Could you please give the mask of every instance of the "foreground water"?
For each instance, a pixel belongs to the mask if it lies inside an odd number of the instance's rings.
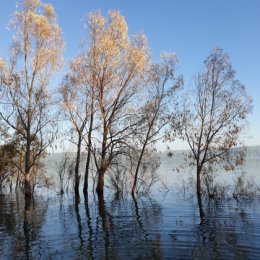
[[[184,198],[176,188],[167,192],[159,187],[149,196],[120,198],[108,193],[102,198],[93,197],[90,193],[88,200],[84,200],[84,196],[77,202],[70,194],[61,196],[54,193],[38,193],[33,202],[25,204],[22,197],[17,194],[0,195],[0,259],[242,259],[260,259],[260,197],[249,200],[236,200],[232,199],[218,200],[205,200],[203,207],[205,215],[201,220],[198,208],[196,198]],[[252,158],[247,161],[244,170],[246,170],[258,180],[259,159]],[[161,169],[164,173],[172,167],[169,160],[165,158],[162,162]],[[178,176],[174,175],[171,179],[177,182]]]

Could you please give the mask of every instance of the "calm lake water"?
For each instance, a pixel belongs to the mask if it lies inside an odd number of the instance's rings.
[[[161,165],[159,170],[167,184],[169,190],[164,189],[162,184],[157,184],[149,196],[140,196],[135,199],[129,196],[118,198],[109,192],[105,194],[104,198],[95,198],[90,194],[87,202],[82,195],[81,201],[76,201],[70,193],[61,196],[52,191],[46,191],[38,192],[31,204],[25,204],[22,196],[18,194],[0,194],[0,259],[133,259],[256,259],[260,259],[260,197],[248,200],[236,200],[232,199],[218,200],[206,200],[203,205],[205,215],[202,222],[198,209],[196,197],[183,196],[183,190],[178,188],[192,169],[181,170],[177,172],[172,170],[177,164],[182,162],[182,154],[177,154],[172,159],[161,154]],[[260,167],[260,151],[259,148],[250,150],[247,162],[240,171],[244,171],[255,178],[255,183],[260,183],[259,171]],[[59,155],[50,155],[46,160],[48,171],[55,169]],[[225,173],[225,180],[231,183],[235,173]]]

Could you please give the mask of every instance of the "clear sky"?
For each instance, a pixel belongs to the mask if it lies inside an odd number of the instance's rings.
[[[260,145],[260,0],[155,0],[48,0],[43,2],[51,3],[57,12],[59,24],[62,29],[66,44],[65,57],[66,62],[79,52],[79,45],[84,35],[83,23],[87,14],[92,11],[101,10],[104,16],[108,10],[120,10],[125,17],[129,27],[130,35],[142,31],[147,36],[150,49],[154,60],[158,61],[161,51],[172,51],[176,53],[180,62],[178,72],[184,74],[185,84],[190,85],[192,76],[201,70],[204,60],[213,48],[221,47],[230,55],[233,66],[237,73],[237,78],[247,86],[248,93],[254,98],[254,110],[249,119],[249,128],[247,145]],[[0,0],[0,56],[6,56],[6,50],[10,42],[10,34],[5,28],[14,10],[17,0]],[[180,142],[176,142],[175,149],[181,149],[186,147]]]

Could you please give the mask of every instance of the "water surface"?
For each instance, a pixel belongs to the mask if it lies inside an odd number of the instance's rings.
[[[80,201],[76,200],[70,193],[60,196],[53,192],[38,192],[32,203],[25,203],[22,196],[14,193],[0,195],[0,259],[242,259],[260,259],[260,198],[245,200],[226,199],[222,200],[205,200],[203,205],[204,219],[200,218],[196,197],[184,198],[178,189],[171,189],[167,192],[159,184],[149,196],[141,196],[134,198],[127,196],[121,198],[107,192],[104,197],[94,197],[90,194],[86,201],[82,195]],[[180,180],[179,173],[172,173],[172,161],[168,158],[162,158],[161,173],[169,176],[169,187],[174,186],[171,182]],[[246,170],[258,180],[259,158],[250,158],[242,171]]]

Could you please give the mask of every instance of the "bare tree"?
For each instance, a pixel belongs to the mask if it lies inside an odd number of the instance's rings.
[[[62,55],[63,43],[59,26],[58,26],[55,12],[53,8],[50,4],[43,4],[38,0],[25,0],[19,6],[11,23],[15,29],[16,33],[11,46],[10,52],[9,62],[0,61],[0,69],[1,85],[4,89],[3,103],[1,107],[1,117],[4,122],[19,135],[25,159],[22,171],[24,178],[24,182],[25,196],[28,198],[32,196],[32,192],[31,181],[35,166],[39,164],[40,159],[47,147],[51,144],[54,139],[55,133],[55,121],[53,117],[53,111],[51,93],[48,88],[52,74],[59,68],[62,60]]]
[[[79,171],[81,159],[82,147],[84,139],[84,135],[86,135],[86,127],[90,113],[89,108],[88,99],[89,95],[88,90],[85,86],[81,84],[82,80],[79,65],[79,61],[80,60],[76,59],[71,62],[71,70],[69,74],[65,78],[59,90],[62,95],[62,107],[64,110],[65,116],[71,124],[71,137],[70,141],[76,145],[77,149],[75,164],[74,189],[76,196],[79,196],[79,192],[80,176]],[[76,137],[76,141],[74,140]]]
[[[194,88],[189,102],[185,102],[183,128],[183,137],[189,144],[191,151],[191,159],[195,162],[197,175],[197,193],[200,207],[201,205],[201,180],[203,173],[210,174],[209,169],[216,163],[229,164],[231,168],[243,162],[243,153],[231,148],[241,144],[241,135],[246,123],[245,118],[252,109],[252,98],[247,95],[245,86],[235,79],[235,73],[230,63],[229,56],[220,49],[215,49],[204,62],[205,66],[205,70],[196,76],[194,83]]]
[[[176,106],[176,93],[182,86],[182,77],[175,77],[175,70],[178,63],[177,56],[173,53],[165,53],[161,56],[163,61],[161,65],[157,64],[152,65],[150,70],[147,88],[147,92],[144,105],[140,109],[137,114],[137,127],[133,132],[135,133],[133,137],[135,140],[135,152],[139,154],[138,157],[135,169],[134,178],[132,189],[132,195],[136,192],[139,171],[146,149],[153,147],[156,142],[164,137],[162,130],[168,122],[168,117],[171,113],[171,118],[173,118],[173,112],[171,109],[169,101]]]
[[[63,97],[63,106],[74,129],[78,136],[76,166],[75,171],[76,181],[78,178],[77,184],[75,187],[75,192],[79,190],[79,173],[80,153],[83,140],[87,150],[86,160],[83,192],[87,194],[88,188],[88,183],[90,168],[90,164],[93,152],[92,146],[93,132],[96,130],[95,121],[98,122],[97,117],[95,117],[97,106],[97,86],[99,83],[98,79],[99,67],[97,67],[98,61],[95,37],[91,38],[92,36],[91,32],[92,28],[91,18],[89,24],[90,41],[84,41],[82,53],[73,60],[70,65],[70,72],[66,77],[64,83],[60,89]]]
[[[57,175],[58,173],[59,183],[59,194],[62,195],[65,193],[65,190],[68,190],[69,183],[71,176],[71,167],[72,163],[73,163],[73,169],[74,167],[74,162],[73,162],[72,162],[71,157],[72,157],[70,152],[64,150],[63,155],[61,160],[58,164],[56,161]]]

